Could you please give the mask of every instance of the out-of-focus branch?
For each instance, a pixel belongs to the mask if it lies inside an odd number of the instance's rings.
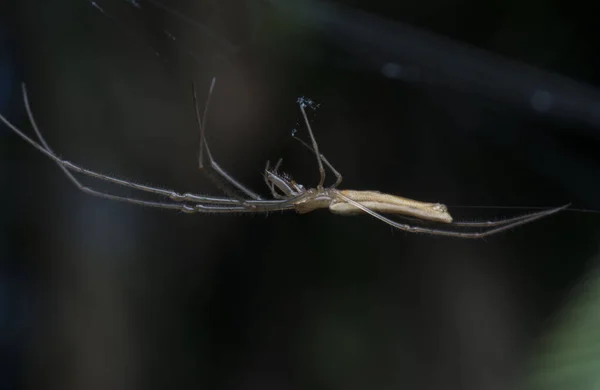
[[[310,28],[321,34],[322,38],[334,45],[362,58],[387,77],[407,81],[442,86],[499,100],[531,110],[535,113],[559,119],[574,120],[600,129],[600,90],[566,77],[539,69],[420,29],[330,2],[311,0],[266,0],[272,7],[305,28]]]

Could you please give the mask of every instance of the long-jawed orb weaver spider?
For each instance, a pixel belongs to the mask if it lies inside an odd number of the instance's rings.
[[[326,207],[335,214],[348,215],[366,213],[395,228],[409,232],[464,238],[481,238],[523,225],[566,209],[568,205],[495,221],[473,222],[455,222],[444,204],[422,202],[376,191],[342,190],[337,189],[343,177],[320,152],[305,110],[310,101],[303,98],[297,100],[310,137],[310,144],[298,139],[302,144],[313,152],[316,158],[321,179],[315,188],[306,188],[279,172],[281,160],[271,170],[268,161],[264,171],[264,178],[273,199],[263,199],[231,176],[213,159],[205,135],[205,121],[215,81],[213,77],[204,111],[201,118],[194,87],[193,92],[197,122],[200,132],[199,169],[208,174],[206,167],[218,175],[209,177],[226,183],[224,191],[228,197],[216,197],[187,193],[180,193],[167,189],[143,185],[86,169],[57,156],[44,139],[35,121],[29,102],[25,85],[21,85],[28,118],[40,142],[31,138],[0,114],[0,119],[15,133],[45,155],[56,162],[68,177],[81,191],[94,196],[157,208],[178,210],[187,213],[264,213],[275,211],[295,210],[302,214]],[[122,186],[170,198],[169,202],[150,201],[98,191],[81,184],[72,172],[79,173]],[[394,214],[410,218],[441,223],[455,227],[480,229],[477,231],[464,231],[416,226],[392,220],[382,214]],[[324,188],[326,175],[324,166],[328,167],[336,177],[335,184]],[[231,186],[245,194],[247,198],[242,197],[226,186]]]

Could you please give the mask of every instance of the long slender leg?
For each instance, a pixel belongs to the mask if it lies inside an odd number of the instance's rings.
[[[204,151],[206,151],[206,155],[208,159],[208,167],[212,169],[224,179],[232,185],[253,199],[260,200],[260,196],[255,193],[245,186],[236,180],[223,169],[213,158],[206,140],[205,131],[205,127],[209,104],[216,80],[216,78],[213,78],[211,84],[208,95],[203,114],[201,119],[197,100],[197,96],[194,84],[192,83],[193,96],[197,123],[200,130],[200,139],[199,156],[198,160],[199,164],[199,169],[203,172],[220,187],[228,195],[237,198],[240,202],[244,202],[243,198],[239,197],[235,192],[230,190],[226,184],[225,186],[218,178],[211,175],[205,170],[204,159]]]
[[[106,199],[120,201],[148,207],[177,210],[188,213],[192,213],[205,212],[210,213],[251,212],[270,211],[271,209],[282,210],[293,208],[293,204],[289,205],[284,203],[274,203],[276,204],[258,206],[257,209],[253,209],[241,206],[230,206],[206,205],[198,204],[190,205],[179,203],[160,202],[150,201],[115,195],[100,191],[95,190],[81,184],[67,168],[62,163],[56,162],[70,180],[74,183],[77,188],[83,192],[88,194]],[[54,155],[54,153],[45,140],[38,127],[33,117],[28,100],[25,100],[26,110],[33,128],[41,143],[48,152]],[[6,123],[5,119],[0,114],[0,118]]]
[[[449,225],[460,227],[473,227],[484,228],[489,227],[500,226],[514,223],[528,218],[533,215],[536,215],[541,212],[535,212],[514,217],[493,221],[454,221]],[[544,210],[548,212],[548,209]]]
[[[112,200],[124,201],[140,205],[155,207],[159,207],[166,205],[162,208],[169,207],[167,203],[141,200],[125,197],[110,194],[95,190],[81,184],[69,170],[63,165],[57,162],[57,164],[65,174],[70,181],[80,190],[88,194]],[[40,131],[32,114],[29,102],[26,98],[25,101],[25,106],[31,124],[39,140],[43,146],[49,153],[54,154],[54,152],[47,143]]]
[[[318,164],[320,176],[320,180],[317,189],[322,190],[326,175],[323,165],[321,154],[319,151],[318,144],[315,138],[310,125],[305,109],[305,107],[307,104],[304,98],[299,98],[298,102],[306,124],[308,132],[312,142],[312,144]]]
[[[323,154],[321,154],[321,158],[322,160],[325,164],[332,172],[336,177],[336,182],[330,187],[333,188],[337,188],[341,183],[343,179],[342,175],[340,174],[326,158]],[[293,134],[292,137],[298,141],[307,148],[314,153],[316,153],[314,149],[309,145],[301,139]]]
[[[44,143],[48,150],[28,136],[0,114],[0,121],[7,125],[10,129],[20,137],[60,166],[65,169],[119,185],[154,194],[167,197],[174,201],[181,202],[185,201],[194,202],[202,202],[210,204],[231,205],[240,205],[237,200],[228,198],[204,196],[188,193],[181,194],[171,190],[148,186],[120,179],[92,171],[60,158],[51,150],[44,139]],[[30,107],[25,84],[22,84],[22,90],[26,109],[32,126],[36,130],[36,134],[42,134],[37,126]],[[275,201],[279,204],[293,202],[294,199],[287,199],[283,201],[252,200],[245,201],[253,206],[272,205]],[[82,185],[75,179],[75,184],[79,187]],[[73,181],[72,175],[67,176]]]
[[[255,212],[265,212],[277,210],[286,210],[294,207],[293,202],[288,201],[284,202],[271,202],[262,204],[258,204],[255,208],[249,208],[241,205],[221,206],[213,204],[195,204],[191,205],[179,203],[159,202],[137,199],[130,197],[120,196],[100,191],[95,190],[81,184],[67,168],[66,166],[57,161],[57,163],[66,175],[75,185],[79,189],[83,192],[88,194],[106,199],[120,201],[148,207],[177,210],[187,213],[232,213]],[[33,128],[41,143],[50,155],[54,155],[53,151],[46,142],[33,117],[28,100],[26,98],[25,102],[26,110]],[[1,119],[14,130],[16,129],[0,115]],[[207,198],[210,200],[215,198]]]
[[[500,226],[510,224],[529,218],[533,214],[525,214],[519,216],[493,221],[454,221],[447,225],[464,228],[488,228],[496,226]],[[417,218],[402,215],[398,215],[398,217],[404,219],[409,220],[413,222],[421,224],[431,222]],[[548,208],[543,210],[549,210]]]
[[[459,232],[446,230],[425,228],[399,223],[388,218],[378,213],[338,192],[336,196],[345,201],[362,210],[366,213],[395,228],[409,232],[464,238],[481,238],[517,227],[556,213],[569,207],[569,204],[549,210],[529,214],[524,218],[511,223],[480,232]]]
[[[275,203],[271,202],[273,204],[257,206],[254,208],[250,208],[242,205],[236,206],[220,206],[212,205],[194,204],[190,205],[186,204],[174,204],[180,206],[179,209],[184,212],[189,213],[266,213],[274,211],[282,211],[291,210],[295,207],[293,203]]]

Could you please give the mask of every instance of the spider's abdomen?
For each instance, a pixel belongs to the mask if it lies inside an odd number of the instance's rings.
[[[437,203],[431,203],[421,202],[410,199],[388,194],[384,194],[376,191],[365,191],[343,190],[339,193],[359,203],[373,211],[380,213],[395,214],[400,214],[438,222],[448,223],[452,223],[452,218],[445,205]],[[358,214],[365,212],[353,205],[342,198],[337,198],[330,204],[329,208],[333,213],[349,215]]]

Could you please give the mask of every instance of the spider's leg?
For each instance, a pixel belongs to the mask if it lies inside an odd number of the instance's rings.
[[[305,109],[306,103],[303,99],[299,99],[298,103],[306,124],[308,132],[312,142],[312,146],[317,160],[320,176],[319,185],[318,183],[317,190],[322,190],[326,175],[323,165],[322,156],[319,151],[318,144],[315,138],[307,116]]]
[[[515,223],[520,221],[525,220],[542,212],[551,210],[553,209],[545,209],[547,210],[524,214],[517,216],[498,220],[494,221],[452,221],[451,225],[459,227],[491,228],[489,227],[501,226]]]
[[[480,232],[461,232],[448,230],[424,228],[400,223],[392,220],[378,213],[342,194],[338,192],[336,196],[342,200],[360,209],[366,213],[395,228],[409,232],[416,233],[421,233],[462,238],[481,238],[517,227],[556,213],[569,207],[569,204],[552,209],[529,214],[522,219],[518,219],[511,223],[499,226],[493,227],[487,230]]]
[[[341,183],[343,179],[343,178],[339,171],[336,170],[333,166],[326,158],[323,154],[320,154],[321,158],[323,162],[332,172],[336,177],[336,182],[330,187],[333,188],[337,188]],[[316,153],[314,149],[300,138],[294,135],[291,136],[298,141],[307,148],[314,153]]]
[[[186,193],[181,194],[171,190],[156,187],[148,186],[106,175],[84,168],[58,157],[50,147],[42,135],[35,121],[29,102],[25,85],[26,84],[22,84],[22,92],[26,109],[30,122],[42,144],[40,144],[28,136],[4,117],[0,114],[0,121],[7,125],[10,129],[20,137],[60,166],[67,175],[68,178],[82,191],[95,195],[94,191],[84,186],[74,177],[70,171],[79,173],[105,181],[122,186],[167,197],[174,201],[180,202],[187,201],[196,203],[201,202],[206,204],[229,205],[239,205],[239,201],[228,198],[204,196],[194,194]],[[253,208],[258,205],[269,204],[269,201],[261,200],[247,200],[246,202]],[[116,197],[110,199],[127,200],[124,198]],[[98,196],[104,196],[99,193]],[[149,202],[149,205],[154,202]]]
[[[206,104],[205,105],[204,112],[201,118],[197,100],[197,96],[194,84],[192,83],[193,96],[195,108],[197,124],[200,130],[200,141],[198,162],[199,164],[199,169],[203,172],[212,180],[228,195],[237,199],[242,203],[246,201],[234,192],[229,186],[230,184],[251,198],[257,200],[261,200],[260,196],[235,179],[222,168],[213,158],[208,145],[205,134],[205,124],[210,100],[214,87],[216,79],[213,77],[211,84]],[[209,168],[216,172],[220,177],[212,175],[205,168]],[[207,162],[207,166],[205,166],[204,157],[204,152],[206,152]]]

